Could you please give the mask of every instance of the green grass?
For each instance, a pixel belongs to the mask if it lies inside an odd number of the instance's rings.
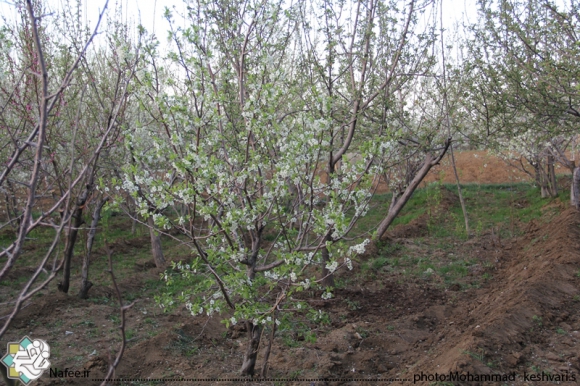
[[[457,287],[461,289],[476,288],[492,281],[494,265],[492,261],[482,261],[460,248],[466,237],[463,217],[458,199],[453,185],[443,185],[435,183],[417,191],[403,211],[396,223],[403,223],[427,214],[428,237],[424,238],[417,237],[402,243],[383,242],[377,244],[378,254],[361,259],[361,267],[371,279],[390,272],[420,280],[432,281],[444,288]],[[463,185],[463,192],[467,203],[472,233],[477,236],[494,233],[502,238],[516,235],[524,230],[526,222],[550,213],[549,210],[559,211],[558,205],[545,206],[566,199],[565,194],[553,199],[542,199],[538,190],[527,184],[475,185]],[[472,277],[470,272],[481,272],[478,276]]]
[[[360,326],[355,329],[364,340],[370,336],[370,332],[362,327],[361,328]]]
[[[93,328],[95,327],[95,323],[93,321],[89,319],[90,320],[86,320],[73,324],[72,323],[72,327],[78,327]]]
[[[170,342],[167,346],[164,347],[165,349],[174,353],[180,355],[190,358],[199,352],[200,348],[195,338],[191,336],[180,328],[174,330],[176,338]]]
[[[93,257],[104,254],[103,249],[106,239],[109,245],[136,238],[140,234],[144,234],[148,230],[143,226],[138,226],[135,236],[131,232],[131,221],[123,215],[111,213],[104,211],[94,242],[92,252]],[[44,257],[50,246],[56,233],[54,229],[46,227],[39,227],[29,233],[21,255],[14,266],[13,271],[17,271],[21,267],[36,267]],[[139,260],[150,258],[150,247],[142,248],[126,247],[132,249],[132,253],[113,252],[113,258],[115,273],[118,279],[123,279],[129,275],[133,275],[135,263]],[[74,262],[71,268],[71,277],[73,281],[79,277],[82,265],[80,261],[86,253],[86,244],[87,230],[83,228],[79,231],[74,250]],[[109,268],[106,256],[102,258],[92,258],[90,270],[90,281],[110,283],[110,275],[104,271]],[[0,285],[16,288],[20,288],[31,276],[33,272],[26,272],[14,278],[3,280]],[[15,233],[7,229],[0,232],[0,248],[9,246],[15,240]],[[64,249],[65,237],[63,232],[61,236],[61,244],[53,254],[50,261],[56,256],[61,257]],[[46,278],[47,273],[41,273],[37,282]],[[69,292],[74,294],[78,289],[73,286]],[[84,215],[88,222],[89,213],[85,211]],[[94,303],[102,300],[91,299]]]
[[[129,340],[133,339],[136,335],[136,334],[135,330],[131,329],[126,329],[125,333],[125,337],[128,341]]]
[[[442,278],[445,286],[449,286],[457,282],[469,274],[469,268],[479,263],[475,260],[452,255],[452,257],[436,258],[428,254],[418,253],[411,253],[402,247],[395,249],[384,244],[379,247],[379,256],[364,262],[362,266],[363,270],[370,270],[377,271],[380,269],[388,271],[394,271],[401,272],[404,276],[421,277],[428,277],[435,273]],[[437,250],[442,249],[440,245],[425,247]]]
[[[538,219],[544,215],[546,205],[557,200],[564,201],[568,200],[568,189],[560,183],[560,192],[558,198],[541,198],[540,190],[529,183],[516,183],[512,184],[465,184],[461,186],[467,209],[471,233],[477,235],[488,232],[493,228],[502,237],[510,237],[520,234],[522,225],[534,219]],[[439,209],[442,202],[457,194],[457,187],[453,184],[443,184],[436,182],[416,190],[411,198],[394,221],[390,229],[400,225],[404,225],[424,215],[428,216],[429,237],[459,237],[466,238],[464,220],[462,210],[458,199],[454,199],[453,205],[443,210]],[[386,214],[391,200],[391,193],[373,196],[368,214],[357,222],[354,234],[360,234],[367,232],[372,233]]]
[[[348,309],[352,310],[353,311],[359,310],[361,308],[360,304],[361,303],[357,301],[353,301],[348,298],[345,298],[344,300],[347,305]]]
[[[457,284],[464,288],[491,281],[491,274],[483,270],[480,277],[474,279],[468,276],[478,262],[487,270],[494,266],[457,254],[457,245],[466,238],[461,208],[457,199],[440,211],[441,204],[456,193],[456,186],[437,183],[433,183],[417,190],[392,225],[407,224],[422,216],[427,216],[429,238],[417,238],[404,244],[392,243],[379,244],[377,254],[360,262],[366,278],[395,271],[402,273],[402,278],[411,276],[420,280],[434,280],[446,287]],[[569,200],[565,188],[557,199],[542,199],[538,189],[526,183],[485,185],[467,184],[462,187],[467,206],[472,232],[479,236],[493,229],[503,237],[515,236],[524,229],[526,223],[542,216],[557,208],[546,209],[547,204]],[[137,235],[131,235],[131,223],[129,219],[109,213],[104,219],[97,233],[93,252],[100,255],[91,265],[91,281],[102,285],[111,286],[110,276],[104,271],[108,266],[106,256],[102,256],[105,236],[110,245],[119,242],[119,250],[113,254],[115,274],[120,281],[131,278],[135,273],[135,265],[151,259],[150,248],[147,241],[142,245],[122,245],[124,241],[149,234],[145,227],[139,226]],[[138,289],[124,291],[122,295],[125,303],[164,291],[174,297],[190,288],[193,280],[202,280],[197,275],[185,280],[176,272],[170,270],[174,280],[168,285],[157,278],[145,279]],[[31,248],[24,251],[15,268],[33,266],[48,248],[54,234],[53,229],[37,229],[30,234],[31,240],[26,243]],[[391,200],[391,194],[384,194],[373,197],[372,209],[358,222],[354,233],[371,232],[385,215]],[[164,236],[163,245],[165,255],[187,261],[191,258],[191,250]],[[286,345],[291,347],[303,345],[305,341],[316,339],[316,335],[310,335],[310,330],[305,327],[297,330],[300,341],[288,331],[280,333]],[[179,351],[188,356],[193,355],[198,348],[190,345],[192,337],[182,336],[178,340]],[[88,301],[117,308],[116,298],[92,297]],[[23,274],[12,280],[2,281],[1,286],[22,285],[31,274]],[[75,256],[80,257],[84,254],[85,234],[81,230],[75,250]],[[98,331],[90,320],[76,325],[97,337]],[[358,278],[337,278],[337,287],[346,287]],[[9,232],[0,233],[0,245],[7,245],[12,239]],[[79,278],[80,272],[79,258],[73,265],[72,278]],[[360,308],[358,302],[346,299],[345,306],[354,311]],[[114,313],[109,317],[115,329],[120,322],[119,316]],[[152,328],[156,327],[153,317],[147,317],[144,324]],[[137,336],[136,330],[127,330],[128,339]],[[542,320],[537,316],[533,323],[541,328]],[[157,331],[138,333],[153,336]],[[267,238],[273,240],[275,233],[270,233]],[[579,302],[580,298],[577,294],[572,300]],[[77,288],[71,287],[71,293],[76,293]],[[580,270],[575,275],[580,277]]]
[[[437,271],[439,275],[443,277],[446,283],[451,283],[455,281],[459,278],[462,278],[468,275],[469,271],[469,267],[474,264],[474,262],[462,260],[456,260],[458,261],[453,261],[446,265],[438,268]]]
[[[359,220],[353,229],[355,234],[359,234],[370,233],[374,231],[376,226],[382,219],[385,215],[391,199],[392,194],[378,194],[373,197],[370,203],[369,209],[364,217]],[[353,212],[349,212],[346,214],[352,216]]]

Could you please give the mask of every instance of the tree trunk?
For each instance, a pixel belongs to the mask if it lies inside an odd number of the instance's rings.
[[[265,352],[264,357],[263,365],[261,371],[261,376],[262,378],[266,378],[268,367],[268,362],[271,349],[275,335],[277,325],[276,321],[277,323],[278,310],[276,310],[274,314],[274,320],[273,318],[272,328],[268,345]]]
[[[551,197],[557,197],[558,195],[558,191],[556,175],[554,165],[554,157],[550,155],[547,157],[548,179],[549,189],[549,193]]]
[[[79,228],[81,227],[84,222],[82,217],[82,213],[90,193],[92,190],[92,184],[87,184],[81,195],[77,200],[73,216],[72,215],[74,223],[72,229],[68,232],[66,246],[65,246],[63,274],[63,280],[58,285],[58,290],[67,294],[70,286],[70,278],[71,264]]]
[[[433,166],[439,163],[441,159],[445,154],[451,143],[450,139],[448,139],[445,147],[436,159],[432,154],[427,154],[423,165],[411,182],[406,188],[402,195],[398,198],[394,197],[389,209],[386,217],[381,222],[378,227],[374,240],[380,240],[389,227],[411,197],[414,192]]]
[[[541,198],[545,198],[549,197],[547,180],[544,174],[546,174],[545,173],[541,165],[539,167],[539,179],[536,180],[539,181],[539,185],[541,193]]]
[[[535,180],[536,184],[541,190],[541,197],[544,198],[544,194],[545,194],[542,184],[541,167],[539,162],[532,163],[530,162],[532,165],[534,169]]]
[[[245,321],[248,334],[248,344],[246,352],[244,358],[241,370],[241,375],[248,375],[253,377],[255,371],[255,367],[261,335],[262,329],[259,325],[255,325],[249,321]]]
[[[334,287],[334,273],[329,271],[326,267],[330,259],[330,253],[327,246],[326,247],[326,242],[332,242],[332,238],[331,233],[332,229],[330,229],[325,237],[325,244],[321,250],[322,260],[322,279],[322,285],[326,287]],[[336,163],[342,159],[342,157],[339,158],[337,162],[334,162],[332,152],[329,157],[328,170],[328,177],[327,186],[332,186],[332,179],[336,169]]]
[[[460,184],[459,176],[456,165],[453,149],[453,145],[451,143],[450,147],[450,156],[452,164],[452,168],[455,176],[458,194],[463,213],[466,232],[467,237],[470,238],[470,232],[468,216],[465,202]]]
[[[547,172],[545,169],[541,157],[537,157],[536,162],[533,166],[535,171],[535,176],[536,184],[539,186],[542,198],[546,198],[551,196],[550,184],[549,179],[549,166]]]
[[[156,232],[154,228],[154,224],[153,217],[149,216],[147,220],[149,228],[151,240],[152,253],[155,264],[157,268],[165,268],[165,260],[163,255],[161,241],[160,236]]]
[[[330,260],[330,254],[328,249],[325,245],[321,250],[323,268],[322,266],[322,279],[323,277],[322,285],[326,287],[334,287],[335,283],[334,282],[334,274],[330,270],[326,268],[327,265]],[[328,233],[324,241],[332,241],[332,237]]]
[[[572,176],[571,191],[571,205],[575,206],[577,208],[575,209],[580,209],[580,167],[574,168],[574,172]]]
[[[89,233],[88,232],[86,253],[83,260],[83,264],[81,276],[81,287],[78,296],[79,298],[84,299],[88,298],[88,292],[93,284],[88,280],[89,274],[90,257],[94,240],[96,233],[96,229],[100,219],[101,215],[101,211],[104,204],[108,201],[108,197],[100,201],[95,208],[93,215]]]
[[[6,179],[7,192],[5,195],[6,209],[6,213],[8,217],[9,222],[14,230],[17,232],[21,224],[21,219],[20,215],[22,211],[18,209],[18,203],[17,196],[14,191],[14,189],[10,179]]]
[[[135,236],[136,232],[137,221],[136,219],[137,213],[135,212],[131,214],[132,219],[131,234],[133,236]]]

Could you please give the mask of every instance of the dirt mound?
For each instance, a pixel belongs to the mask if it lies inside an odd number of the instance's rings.
[[[73,295],[72,297],[60,292],[56,292],[52,297],[43,297],[33,302],[25,303],[24,308],[18,313],[13,322],[12,326],[15,328],[24,328],[34,324],[34,321],[37,321],[47,314],[58,313],[67,308],[85,308],[89,307],[89,304]]]
[[[461,183],[499,183],[525,181],[531,179],[528,175],[506,164],[502,159],[490,154],[486,151],[461,151],[455,153],[456,166]],[[426,181],[441,181],[445,183],[455,183],[456,181],[450,159],[447,155],[441,162],[432,169],[426,179]]]
[[[418,218],[411,221],[409,224],[399,225],[395,227],[390,231],[386,232],[382,239],[390,238],[393,239],[410,238],[414,238],[426,236],[428,233],[428,215],[423,215]]]
[[[28,279],[33,275],[37,268],[33,267],[13,267],[8,273],[5,278],[7,281],[20,279],[22,277]]]
[[[392,228],[390,248],[368,245],[366,254],[355,261],[355,269],[337,274],[333,299],[322,299],[322,291],[310,289],[293,295],[325,313],[325,323],[311,319],[298,312],[290,327],[282,325],[277,331],[270,357],[268,377],[286,379],[326,377],[343,380],[305,383],[319,385],[357,385],[355,378],[409,379],[412,384],[414,375],[456,371],[482,375],[515,373],[519,377],[509,385],[549,384],[523,381],[523,374],[559,376],[580,372],[579,344],[580,338],[580,215],[574,211],[546,205],[542,217],[527,224],[524,235],[516,239],[502,238],[492,229],[466,241],[458,238],[432,237],[408,240],[415,235],[429,235],[429,227],[448,218],[449,209],[459,206],[457,195],[453,191],[443,188],[434,192],[428,214],[405,225]],[[127,347],[116,376],[126,378],[158,379],[167,385],[182,385],[174,378],[238,378],[247,336],[240,324],[228,329],[219,320],[223,317],[190,316],[184,306],[165,314],[153,300],[158,293],[148,289],[160,276],[149,257],[119,271],[119,287],[126,302],[139,300],[126,314]],[[27,304],[14,322],[12,330],[0,344],[17,340],[26,334],[47,339],[53,350],[52,365],[60,368],[91,369],[91,377],[99,378],[105,373],[120,345],[118,304],[109,277],[105,274],[105,279],[91,288],[89,301],[45,290]],[[115,257],[145,246],[146,237],[138,241],[116,241]],[[455,385],[502,384],[485,382],[444,382],[418,381],[420,385],[451,384]],[[260,372],[268,340],[265,332],[260,349],[256,371]],[[14,267],[14,280],[31,273],[28,267]],[[39,385],[63,385],[63,380],[44,377]],[[67,379],[66,384],[87,384],[83,379]],[[0,286],[4,294],[14,290],[8,286]],[[260,384],[259,380],[248,380],[247,384]],[[521,201],[514,204],[524,207],[529,203]],[[283,382],[302,386],[305,382]],[[219,384],[241,384],[233,381]]]
[[[212,352],[211,358],[224,358],[225,353],[230,354],[234,346],[232,340],[226,340],[225,344],[215,345],[219,341],[225,341],[222,334],[225,329],[218,318],[204,319],[200,318],[192,321],[190,316],[161,315],[159,324],[173,325],[173,327],[164,329],[157,335],[145,341],[140,342],[128,348],[117,372],[127,377],[138,378],[154,378],[191,377],[194,373],[196,377],[213,377],[220,370],[213,366],[202,366],[206,363],[201,361],[197,356],[201,350]],[[239,370],[230,363],[224,363],[220,360],[220,365],[228,368],[228,372]],[[235,351],[240,351],[236,343]],[[168,358],[176,358],[177,360],[168,360]]]
[[[463,151],[455,152],[456,167],[459,175],[459,179],[462,184],[469,183],[491,184],[506,183],[512,183],[530,180],[530,176],[519,170],[506,164],[502,159],[490,154],[486,151],[476,151],[467,150]],[[439,181],[443,183],[455,184],[456,180],[449,156],[445,156],[440,163],[431,169],[422,184],[422,186],[435,181]],[[378,192],[383,193],[389,190],[385,183],[381,182],[378,188]],[[557,173],[569,174],[568,170],[561,167],[557,169]]]
[[[578,305],[580,261],[580,228],[579,214],[571,209],[564,212],[546,225],[531,224],[528,232],[517,243],[519,251],[507,264],[505,269],[497,277],[492,289],[478,298],[476,304],[465,303],[455,316],[444,331],[447,341],[441,344],[436,355],[429,356],[415,365],[412,371],[429,373],[468,372],[475,374],[509,373],[514,371],[518,374],[531,371],[563,377],[573,372],[580,373],[580,358],[576,349],[580,336],[580,313]]]

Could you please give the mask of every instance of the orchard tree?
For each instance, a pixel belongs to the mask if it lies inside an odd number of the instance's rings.
[[[301,8],[301,33],[299,42],[300,56],[297,62],[301,72],[307,75],[302,90],[308,90],[302,95],[311,114],[329,122],[328,128],[324,133],[329,152],[323,161],[328,186],[345,179],[354,172],[353,161],[362,162],[357,172],[369,173],[362,167],[365,162],[387,172],[393,188],[393,203],[373,236],[374,239],[380,239],[432,166],[439,162],[449,145],[441,135],[441,119],[425,131],[426,116],[419,106],[407,106],[418,93],[413,93],[421,78],[433,76],[435,62],[431,48],[435,41],[434,24],[430,19],[422,30],[417,21],[433,4],[426,2],[411,1],[403,6],[395,1],[344,2],[336,3],[323,1],[304,4]],[[344,236],[336,237],[336,232],[330,227],[324,242],[330,245]],[[328,271],[323,271],[327,286],[332,286],[332,277]],[[328,252],[323,246],[322,253],[323,261],[328,261]]]
[[[170,57],[174,71],[181,71],[185,79],[157,87],[163,73],[151,54],[150,71],[141,73],[143,110],[149,117],[127,134],[127,145],[136,162],[126,170],[123,188],[134,196],[144,217],[151,218],[160,230],[176,227],[188,238],[188,244],[195,252],[195,259],[180,266],[182,276],[192,281],[191,290],[179,296],[193,314],[221,312],[227,306],[234,312],[228,323],[246,322],[249,338],[242,370],[243,374],[253,374],[263,325],[268,323],[272,325],[288,318],[288,312],[307,307],[304,302],[288,301],[292,292],[315,285],[315,279],[307,276],[306,270],[321,247],[321,233],[325,233],[329,225],[343,219],[344,215],[338,206],[339,198],[321,208],[319,202],[325,185],[320,182],[316,166],[325,146],[320,135],[326,123],[308,116],[307,112],[290,110],[294,101],[293,69],[288,64],[289,41],[296,28],[291,14],[284,13],[283,4],[207,2],[190,9],[191,28],[171,31],[176,50]],[[344,184],[343,196],[362,213],[365,197],[349,193]],[[166,307],[173,303],[173,296],[159,296],[160,303]],[[156,168],[170,164],[173,170],[165,171]],[[323,314],[312,312],[312,318],[320,320]],[[330,269],[336,269],[339,261],[329,262]],[[168,284],[177,279],[165,275]]]
[[[0,228],[13,227],[14,237],[3,245],[0,258],[3,263],[0,273],[0,281],[5,278],[21,257],[31,232],[45,227],[53,238],[45,253],[36,260],[37,267],[13,298],[6,301],[12,308],[0,328],[0,338],[5,333],[23,305],[52,281],[63,267],[69,267],[76,235],[82,222],[82,209],[89,203],[94,192],[93,183],[98,176],[99,160],[114,151],[117,136],[122,120],[131,73],[135,61],[117,61],[119,68],[112,67],[117,76],[117,82],[105,82],[106,95],[98,92],[105,77],[94,77],[100,71],[90,58],[89,49],[98,33],[108,2],[104,3],[93,31],[80,27],[80,9],[75,20],[62,15],[49,12],[40,1],[26,0],[16,2],[19,18],[14,23],[6,21],[0,33],[0,126],[2,143],[0,153],[3,158],[3,167],[0,171],[0,188],[8,199],[8,214],[2,221]],[[89,253],[103,203],[102,199],[95,206],[87,248]],[[79,296],[85,297],[89,287],[87,254],[83,269],[82,286]],[[123,343],[115,361],[111,364],[106,384],[120,360],[125,344],[124,332]],[[131,305],[120,305],[122,332],[124,324],[124,313]],[[2,375],[7,385],[14,384],[13,380],[7,378],[6,369],[3,365]],[[64,257],[57,252],[64,237]],[[106,89],[113,83],[115,92]],[[112,275],[112,261],[109,253],[110,271]],[[110,76],[112,68],[108,68],[106,76]],[[119,291],[113,276],[114,287]]]
[[[0,250],[0,259],[3,263],[0,273],[0,280],[6,278],[22,254],[24,245],[30,242],[27,236],[33,231],[43,227],[52,230],[53,241],[44,255],[36,261],[37,267],[15,297],[7,302],[14,305],[0,328],[0,338],[5,333],[24,303],[53,280],[64,264],[64,260],[57,253],[63,231],[71,226],[75,196],[83,183],[89,176],[100,151],[104,148],[114,127],[120,105],[113,106],[112,119],[102,127],[97,138],[86,147],[82,153],[78,152],[76,134],[80,132],[71,117],[78,117],[83,107],[82,87],[77,85],[87,83],[78,70],[98,30],[107,5],[106,1],[93,31],[88,33],[82,43],[64,50],[55,42],[64,41],[72,35],[60,36],[51,29],[49,12],[37,1],[28,0],[16,2],[19,18],[14,23],[6,22],[0,34],[1,57],[0,62],[0,123],[3,143],[0,147],[3,166],[0,172],[0,188],[9,200],[9,216],[2,220],[1,228],[11,227],[15,230],[13,238]],[[7,384],[11,384],[11,380],[7,379],[4,366],[2,374]]]
[[[331,276],[341,264],[351,268],[353,255],[364,252],[368,239],[354,245],[346,241],[357,220],[367,212],[375,177],[382,172],[391,140],[403,136],[399,125],[390,122],[391,112],[389,106],[397,91],[432,63],[426,50],[432,37],[412,34],[418,19],[415,0],[401,8],[394,2],[375,1],[331,3],[302,2],[297,4],[248,0],[200,1],[189,5],[186,17],[188,27],[180,27],[171,10],[166,10],[173,50],[165,60],[159,59],[155,40],[148,44],[141,69],[137,71],[140,111],[134,125],[123,133],[131,159],[117,183],[119,205],[129,193],[138,205],[138,214],[170,238],[169,229],[178,229],[192,251],[193,259],[173,265],[180,273],[165,272],[168,290],[156,299],[166,309],[183,302],[193,315],[219,313],[230,309],[226,324],[246,323],[248,342],[241,373],[253,375],[263,326],[287,326],[292,314],[303,311],[314,321],[325,321],[325,315],[293,297],[292,293],[324,284],[323,299],[331,297]],[[186,280],[189,290],[173,294],[173,282]],[[322,275],[316,276],[316,266],[322,267]]]
[[[97,34],[107,6],[106,1],[93,32],[79,31],[70,26],[58,27],[62,21],[42,7],[40,2],[23,1],[16,4],[20,18],[16,23],[5,23],[2,33],[2,75],[0,79],[1,117],[4,165],[0,173],[0,187],[14,199],[10,215],[3,220],[2,227],[12,226],[16,231],[13,239],[6,244],[0,253],[3,263],[0,279],[5,278],[21,256],[24,244],[28,242],[28,236],[34,229],[47,228],[53,231],[53,241],[46,253],[38,262],[38,267],[14,300],[15,306],[0,330],[2,336],[24,302],[48,284],[65,264],[66,256],[56,256],[63,232],[69,229],[65,244],[69,245],[70,235],[78,230],[75,215],[80,205],[74,201],[89,195],[86,191],[94,177],[100,153],[109,151],[123,106],[121,97],[104,107],[107,118],[92,123],[86,95],[97,97],[86,90],[97,80],[88,76],[88,50]],[[126,89],[128,77],[119,85],[122,90]],[[52,17],[58,21],[51,25],[48,21]],[[66,47],[61,43],[68,40],[72,44]],[[66,37],[58,34],[69,31]],[[53,259],[52,266],[48,265],[49,259]]]
[[[383,178],[393,195],[386,215],[379,224],[374,238],[380,239],[398,215],[430,170],[441,161],[451,146],[452,139],[445,127],[446,119],[446,114],[442,96],[442,86],[438,80],[437,74],[431,71],[425,76],[417,77],[406,85],[398,94],[398,98],[391,101],[395,106],[395,112],[389,121],[391,126],[398,127],[401,134],[398,139],[384,145],[389,147],[388,157],[381,160],[384,166],[383,173]]]
[[[576,64],[580,56],[577,34],[579,20],[578,5],[574,2],[566,3],[564,7],[559,7],[547,0],[505,1],[491,1],[483,0],[479,2],[481,20],[471,27],[472,39],[468,41],[470,59],[466,66],[472,80],[470,97],[466,99],[472,111],[472,116],[482,129],[476,136],[504,145],[498,151],[518,151],[533,167],[544,196],[557,194],[555,187],[554,163],[559,159],[568,169],[576,166],[565,157],[565,149],[561,145],[570,143],[578,133],[575,127],[579,118],[579,95],[576,83],[580,73]]]

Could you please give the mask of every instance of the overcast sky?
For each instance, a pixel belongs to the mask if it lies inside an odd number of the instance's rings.
[[[135,26],[141,24],[150,32],[154,32],[163,44],[166,40],[165,38],[168,27],[167,21],[163,18],[163,14],[165,7],[174,8],[180,13],[186,10],[183,0],[116,0],[121,7],[125,21]],[[476,14],[476,0],[443,0],[444,24],[445,29],[450,31],[455,23],[475,18]],[[93,29],[98,17],[99,11],[105,5],[105,0],[80,0],[83,5],[83,12],[86,16],[85,20]],[[16,8],[10,0],[0,0],[0,15],[9,19],[13,19],[16,14]],[[50,9],[61,9],[68,3],[64,0],[46,0],[45,2]],[[110,0],[109,7],[109,11],[115,7],[115,0]],[[4,23],[0,19],[0,25]],[[74,0],[69,3],[76,3]]]

